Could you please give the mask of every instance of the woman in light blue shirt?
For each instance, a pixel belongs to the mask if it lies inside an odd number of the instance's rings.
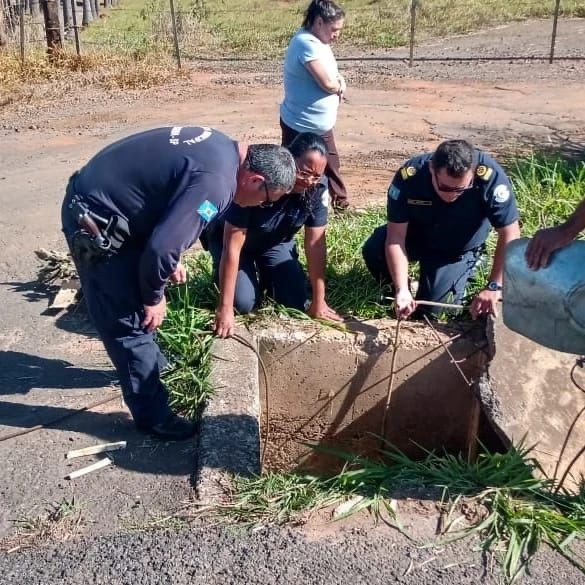
[[[307,9],[302,26],[290,41],[284,61],[284,100],[280,108],[280,121],[282,132],[282,144],[289,144],[297,134],[304,132],[314,132],[323,138],[328,147],[327,165],[325,173],[329,182],[329,190],[333,207],[339,210],[347,209],[349,204],[345,187],[340,174],[340,163],[333,131],[336,121],[338,108],[346,88],[345,80],[339,72],[330,44],[338,38],[344,23],[345,12],[336,2],[329,0],[313,0]]]

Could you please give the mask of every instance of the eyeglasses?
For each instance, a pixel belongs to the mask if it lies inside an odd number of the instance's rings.
[[[297,167],[297,176],[301,179],[307,181],[316,182],[320,181],[321,177],[321,175],[317,173],[311,173],[307,171],[302,170]]]
[[[260,204],[260,207],[266,208],[272,206],[274,202],[270,199],[269,192],[266,180],[262,182],[263,187],[265,191],[265,197],[266,197],[265,201]]]

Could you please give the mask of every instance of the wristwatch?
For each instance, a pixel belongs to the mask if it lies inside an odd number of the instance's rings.
[[[485,288],[490,291],[494,292],[503,290],[502,289],[502,287],[498,282],[494,281],[489,281],[486,286]]]

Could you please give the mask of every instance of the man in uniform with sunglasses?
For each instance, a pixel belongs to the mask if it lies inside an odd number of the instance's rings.
[[[461,304],[466,285],[481,261],[486,240],[492,226],[497,232],[497,244],[487,286],[473,299],[470,309],[473,318],[489,313],[497,314],[496,307],[501,295],[505,245],[519,236],[518,210],[511,184],[504,171],[496,161],[464,140],[450,140],[441,143],[434,153],[415,156],[399,169],[388,190],[387,209],[388,224],[378,227],[366,242],[362,251],[367,266],[374,277],[382,283],[392,283],[396,300],[396,313],[401,318],[406,318],[416,311],[433,315],[443,311],[439,308],[422,306],[417,309],[416,299]],[[420,265],[419,285],[415,299],[410,291],[408,275],[408,261],[418,261]]]
[[[63,230],[77,267],[89,315],[117,371],[125,401],[138,428],[162,440],[182,440],[194,434],[197,426],[171,411],[167,390],[160,378],[160,370],[166,364],[154,337],[156,330],[162,323],[166,312],[165,290],[166,284],[185,282],[186,274],[180,257],[197,239],[208,222],[223,214],[233,200],[243,207],[258,206],[267,200],[276,201],[291,189],[295,181],[295,161],[287,149],[275,145],[238,143],[217,130],[201,126],[173,126],[153,129],[123,138],[100,151],[70,179],[62,208]]]

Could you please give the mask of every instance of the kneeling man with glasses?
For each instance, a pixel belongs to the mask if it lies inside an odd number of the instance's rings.
[[[475,148],[466,140],[450,140],[441,143],[434,153],[418,155],[406,162],[396,174],[388,190],[387,207],[387,224],[377,228],[365,243],[362,251],[368,269],[378,281],[393,285],[396,302],[396,310],[398,318],[406,318],[415,312],[435,315],[445,309],[423,306],[417,307],[417,299],[461,304],[467,283],[481,262],[484,252],[486,240],[492,227],[497,231],[497,244],[487,286],[473,299],[470,309],[473,319],[483,314],[496,314],[497,302],[500,298],[504,263],[504,251],[507,243],[519,237],[518,210],[510,181],[499,164],[487,154]],[[420,265],[419,286],[414,299],[410,290],[408,274],[408,261],[418,261]]]

